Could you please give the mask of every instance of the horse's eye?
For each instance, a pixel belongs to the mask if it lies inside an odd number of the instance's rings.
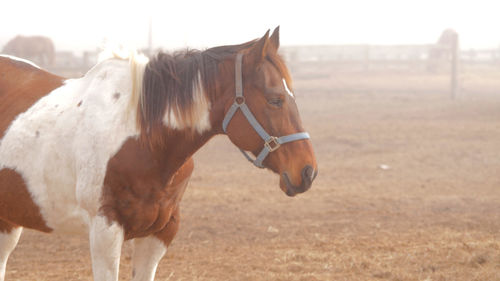
[[[283,100],[280,98],[275,98],[268,100],[268,103],[274,106],[281,108],[283,104]]]

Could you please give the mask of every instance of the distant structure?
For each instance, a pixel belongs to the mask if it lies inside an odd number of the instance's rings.
[[[450,63],[454,58],[458,49],[458,34],[455,30],[451,29],[445,29],[441,34],[436,44],[435,44],[429,49],[428,62],[428,72],[434,72],[438,71],[444,67],[449,67]]]
[[[51,66],[54,64],[55,54],[55,50],[54,45],[51,39],[47,37],[41,36],[23,36],[19,35],[9,41],[3,48],[2,53],[11,55],[30,60],[42,66]]]

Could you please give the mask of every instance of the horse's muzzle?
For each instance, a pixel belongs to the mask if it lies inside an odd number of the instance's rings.
[[[318,173],[318,170],[314,170],[313,166],[307,165],[303,168],[303,169],[301,174],[302,178],[301,184],[297,186],[293,185],[290,180],[288,175],[285,171],[282,175],[284,182],[286,186],[286,191],[285,193],[289,196],[294,196],[297,194],[302,193],[308,190],[311,186]]]

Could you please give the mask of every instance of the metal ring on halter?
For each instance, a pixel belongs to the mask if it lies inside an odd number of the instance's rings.
[[[239,97],[236,97],[234,102],[236,102],[234,103],[240,106],[243,104],[245,104],[246,100],[245,97],[241,96],[237,96]]]
[[[273,136],[272,136],[267,140],[265,141],[264,146],[270,151],[268,152],[272,152],[278,149],[281,145],[278,141],[278,138]],[[272,144],[274,145],[271,145]]]

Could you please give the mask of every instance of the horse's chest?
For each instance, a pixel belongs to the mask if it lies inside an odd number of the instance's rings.
[[[161,231],[168,224],[181,199],[193,168],[192,160],[190,160],[176,172],[171,180],[165,176],[169,170],[155,162],[150,151],[137,143],[136,139],[128,139],[118,153],[109,160],[104,182],[100,212],[110,220],[119,222],[124,228],[126,239],[144,236]]]
[[[145,183],[142,185],[136,184],[131,186],[127,185],[104,186],[103,203],[101,210],[105,216],[112,220],[117,221],[123,226],[126,239],[145,236],[158,232],[164,228],[168,223],[177,207],[182,195],[177,188],[170,186],[166,189]],[[172,189],[176,189],[174,193],[168,193]]]
[[[143,236],[158,232],[166,226],[170,219],[174,211],[177,206],[177,202],[176,198],[170,198],[163,192],[159,190],[153,190],[155,187],[147,188],[141,188],[143,194],[137,193],[137,187],[122,186],[124,187],[116,187],[114,191],[119,191],[104,197],[103,205],[101,209],[107,217],[117,221],[124,227],[126,238],[131,238]]]

